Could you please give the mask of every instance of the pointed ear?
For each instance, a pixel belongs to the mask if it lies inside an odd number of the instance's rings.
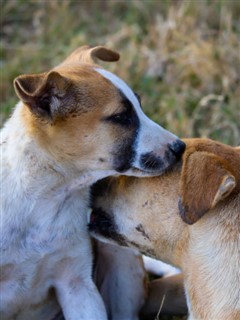
[[[192,224],[196,222],[209,210],[215,207],[217,203],[228,196],[236,186],[236,182],[234,177],[226,167],[226,165],[222,159],[216,155],[205,152],[198,152],[196,151],[191,153],[185,153],[183,161],[183,165],[180,182],[180,190],[181,198],[179,202],[179,208],[181,217],[183,221],[189,224]]]
[[[65,78],[55,71],[50,71],[52,72],[47,73],[28,75],[22,75],[18,77],[14,80],[14,84],[15,90],[18,96],[30,109],[33,113],[37,115],[46,119],[52,119],[57,110],[57,108],[60,104],[60,100],[66,93],[67,88],[70,84],[69,80]]]
[[[88,46],[83,46],[81,47],[80,47],[74,51],[65,59],[61,65],[65,64],[78,63],[92,63],[96,62],[97,59],[104,61],[110,62],[117,61],[119,60],[120,56],[117,52],[111,50],[105,47],[101,46],[92,47]]]

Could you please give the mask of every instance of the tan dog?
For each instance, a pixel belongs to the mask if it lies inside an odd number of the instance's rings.
[[[90,228],[95,236],[103,240],[137,248],[144,254],[161,259],[182,269],[184,276],[184,284],[188,302],[189,311],[191,319],[212,320],[240,320],[240,153],[240,148],[236,148],[206,139],[190,139],[185,140],[187,147],[183,157],[183,164],[176,165],[175,169],[160,177],[142,179],[125,177],[108,179],[99,182],[95,188],[94,209],[91,219]]]
[[[137,97],[126,83],[116,76],[96,65],[93,60],[115,61],[119,59],[119,54],[103,47],[81,47],[69,56],[62,64],[46,73],[19,76],[14,82],[15,89],[21,101],[1,132],[1,223],[0,246],[1,263],[0,314],[1,319],[46,320],[51,319],[59,310],[59,303],[67,320],[84,320],[106,319],[106,312],[101,298],[92,280],[92,248],[87,226],[87,212],[89,196],[89,186],[100,178],[121,173],[132,175],[151,175],[163,172],[174,163],[184,150],[184,144],[173,135],[154,123],[144,115]]]

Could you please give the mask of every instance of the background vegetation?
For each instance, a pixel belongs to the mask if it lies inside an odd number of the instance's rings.
[[[13,79],[20,74],[46,71],[59,63],[75,48],[84,44],[96,45],[101,44],[121,52],[121,59],[119,63],[105,64],[106,68],[116,73],[129,83],[141,96],[144,110],[152,119],[183,138],[196,136],[209,137],[234,145],[240,144],[240,1],[225,0],[199,0],[185,1],[155,0],[110,1],[96,0],[33,0],[1,0],[1,37],[0,56],[1,77],[0,85],[1,107],[1,126],[18,100],[12,86]]]
[[[84,44],[102,44],[119,51],[121,55],[120,63],[106,64],[105,67],[121,76],[142,96],[143,107],[146,113],[154,120],[182,137],[207,136],[231,144],[240,144],[240,1],[222,0],[210,0],[174,1],[167,0],[147,1],[135,0],[131,1],[57,0],[1,0],[1,42],[0,55],[1,76],[0,87],[2,124],[17,101],[12,84],[13,78],[22,73],[35,73],[45,71],[61,62],[64,57],[77,47]]]

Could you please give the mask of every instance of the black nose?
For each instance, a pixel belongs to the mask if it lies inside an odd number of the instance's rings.
[[[185,150],[186,145],[185,144],[184,142],[180,140],[176,140],[175,142],[170,145],[169,146],[170,150],[174,153],[176,157],[180,157],[183,153]]]

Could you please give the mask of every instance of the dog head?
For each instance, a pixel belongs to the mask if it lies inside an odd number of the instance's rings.
[[[49,72],[38,74],[20,76],[15,79],[14,84],[16,92],[23,103],[21,113],[22,120],[29,134],[49,153],[56,159],[59,165],[63,164],[72,168],[74,172],[88,170],[110,170],[131,175],[147,175],[160,174],[175,163],[182,153],[185,147],[184,143],[178,140],[176,136],[165,130],[146,117],[142,111],[139,99],[127,84],[115,75],[94,64],[97,59],[105,61],[115,61],[119,60],[119,54],[104,47],[99,46],[92,48],[85,46],[75,51],[61,64]]]
[[[186,150],[183,156],[183,163],[175,166],[173,170],[159,177],[147,178],[135,178],[127,177],[109,178],[98,182],[93,188],[93,209],[90,219],[89,227],[92,234],[101,240],[113,242],[123,245],[136,247],[144,254],[160,258],[172,249],[172,244],[179,242],[179,231],[191,224],[195,223],[204,215],[214,209],[212,216],[217,216],[216,206],[221,205],[226,206],[231,202],[231,198],[240,192],[240,175],[239,171],[240,153],[236,148],[231,147],[205,139],[186,140]],[[180,204],[178,209],[178,200],[180,196]]]

